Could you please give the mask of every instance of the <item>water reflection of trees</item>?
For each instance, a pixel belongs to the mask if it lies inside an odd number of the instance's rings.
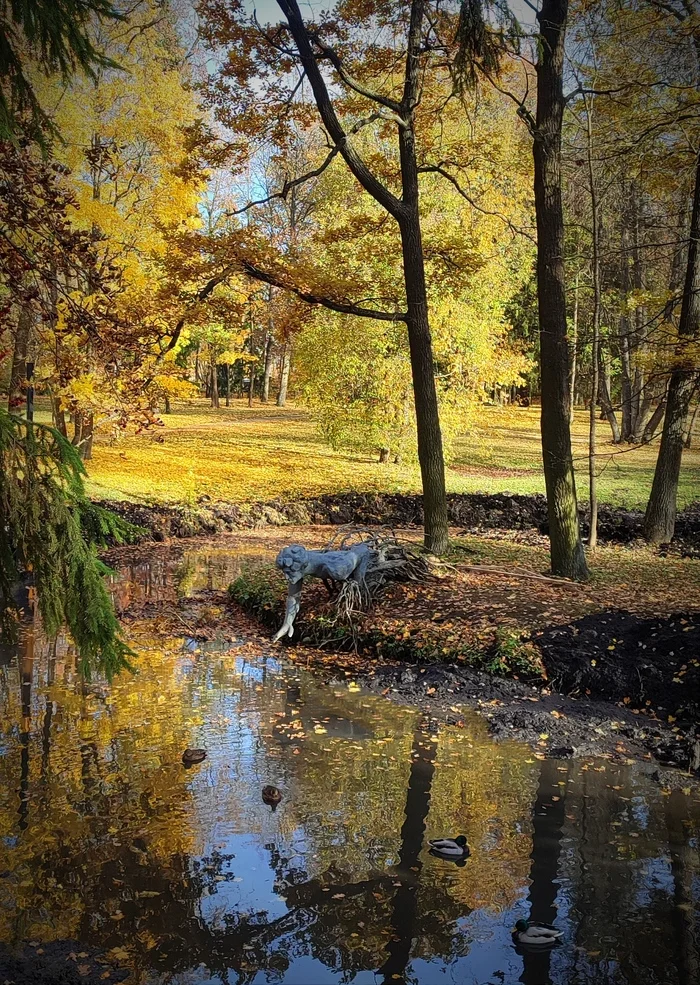
[[[212,973],[250,983],[260,971],[280,981],[294,960],[310,957],[349,980],[359,971],[376,971],[385,983],[412,980],[411,962],[419,958],[444,964],[467,958],[473,945],[464,920],[473,909],[489,909],[508,922],[515,912],[568,927],[566,945],[548,955],[523,956],[521,981],[530,985],[609,982],[681,985],[697,980],[698,816],[682,793],[667,795],[630,772],[534,760],[525,749],[492,746],[481,725],[436,733],[414,713],[300,676],[287,678],[277,663],[252,651],[233,658],[194,659],[144,632],[138,637],[144,660],[139,678],[118,680],[113,690],[76,684],[74,656],[64,640],[50,646],[37,635],[23,634],[17,661],[0,672],[0,699],[3,704],[0,767],[0,931],[5,939],[75,937],[108,949],[127,945],[137,970],[185,973],[204,963]],[[221,896],[237,865],[230,852],[212,847],[213,803],[235,831],[251,832],[262,841],[277,904],[237,904],[213,919],[204,902]],[[211,756],[204,770],[189,775],[179,764],[180,751],[197,736],[198,722],[219,722],[226,744],[225,761]],[[474,852],[463,870],[426,856],[425,838],[464,831]],[[286,798],[273,820],[260,803],[258,777],[283,782]],[[303,852],[293,847],[302,832]]]

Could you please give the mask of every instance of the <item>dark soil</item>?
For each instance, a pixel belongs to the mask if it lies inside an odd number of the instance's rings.
[[[42,944],[32,942],[14,952],[0,942],[0,982],[4,985],[103,985],[107,983],[124,981],[130,974],[128,969],[118,968],[101,953],[88,945],[74,940],[63,940]],[[109,978],[101,977],[109,971]]]
[[[418,495],[365,493],[343,493],[287,502],[275,501],[242,505],[209,502],[206,498],[193,507],[181,505],[149,505],[126,502],[112,502],[104,504],[120,516],[146,529],[150,538],[159,541],[172,537],[186,537],[267,526],[302,525],[387,525],[398,529],[423,525],[422,497]],[[511,495],[505,494],[453,494],[448,497],[448,513],[451,526],[472,532],[497,528],[511,530],[535,529],[541,533],[547,533],[547,509],[545,496],[539,495]],[[602,505],[599,509],[599,541],[604,542],[631,543],[641,537],[643,512]],[[679,513],[672,548],[693,556],[700,556],[700,503],[696,503]],[[585,504],[581,504],[581,523],[583,534],[587,534]]]

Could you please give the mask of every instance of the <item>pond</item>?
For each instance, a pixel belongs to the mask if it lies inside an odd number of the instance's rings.
[[[186,636],[164,640],[153,620],[128,623],[129,638],[139,654],[137,675],[83,686],[76,675],[74,654],[63,639],[51,646],[29,630],[0,670],[0,939],[11,946],[41,949],[56,941],[85,942],[80,975],[110,980],[112,965],[94,965],[96,950],[131,971],[128,982],[323,985],[327,983],[525,983],[529,985],[686,985],[700,981],[700,796],[663,790],[634,767],[599,761],[561,762],[539,758],[528,747],[492,743],[481,719],[467,715],[465,728],[438,727],[415,710],[363,692],[353,680],[327,681],[285,661],[283,652],[244,632],[233,642],[199,645]],[[118,604],[224,585],[235,574],[240,560],[225,546],[125,566],[115,592]],[[519,917],[554,923],[564,932],[560,946],[541,954],[514,947],[511,930]],[[465,833],[472,853],[461,867],[428,854],[428,838]],[[180,757],[187,746],[207,749],[205,762],[185,769]],[[283,798],[275,810],[262,800],[262,787],[278,786]]]

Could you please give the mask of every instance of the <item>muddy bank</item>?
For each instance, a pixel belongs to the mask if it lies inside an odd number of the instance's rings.
[[[353,674],[369,687],[397,700],[413,703],[455,725],[461,714],[457,706],[474,709],[487,718],[491,732],[499,739],[515,739],[532,744],[538,751],[559,758],[605,755],[621,760],[628,758],[654,760],[654,766],[676,767],[700,775],[700,618],[697,614],[645,619],[630,613],[610,610],[588,615],[564,625],[552,626],[519,640],[496,635],[485,639],[481,648],[455,649],[446,632],[442,645],[428,652],[413,636],[387,632],[371,617],[352,633],[328,620],[327,604],[320,595],[307,596],[289,654],[332,673]],[[283,606],[278,584],[261,576],[245,577],[232,586],[232,601],[271,630],[280,625]],[[676,773],[671,785],[688,784],[688,777]]]
[[[344,493],[286,502],[280,500],[248,504],[214,503],[202,498],[196,505],[150,505],[127,502],[109,502],[104,504],[123,518],[146,529],[153,540],[162,541],[171,537],[180,538],[268,526],[301,525],[340,525],[349,523],[407,528],[423,525],[422,497],[418,495],[363,493]],[[448,513],[450,525],[468,531],[495,529],[547,531],[547,509],[545,497],[541,495],[476,494],[448,495]],[[599,509],[599,539],[603,542],[630,543],[641,537],[643,512],[602,505]],[[674,545],[695,557],[700,553],[700,502],[681,511],[677,519]],[[584,503],[581,509],[582,532],[587,534]]]

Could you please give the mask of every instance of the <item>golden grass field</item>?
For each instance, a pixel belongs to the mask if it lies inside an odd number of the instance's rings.
[[[127,434],[112,445],[102,438],[95,442],[93,459],[88,465],[90,495],[103,499],[130,499],[154,502],[194,502],[205,494],[215,500],[239,502],[346,491],[417,492],[420,488],[420,473],[415,465],[380,464],[374,458],[331,449],[318,435],[312,417],[300,407],[248,406],[242,399],[215,412],[204,400],[173,405],[173,413],[163,416],[164,426],[137,435]],[[480,415],[481,429],[458,439],[447,477],[449,492],[544,492],[539,443],[539,409],[484,407]],[[608,424],[599,423],[599,493],[601,502],[643,508],[649,493],[658,444],[643,447],[615,446],[610,442]],[[700,497],[700,437],[695,437],[696,448],[685,453],[679,492],[680,507]],[[574,454],[577,464],[580,499],[587,499],[587,414],[580,411],[573,426]]]

